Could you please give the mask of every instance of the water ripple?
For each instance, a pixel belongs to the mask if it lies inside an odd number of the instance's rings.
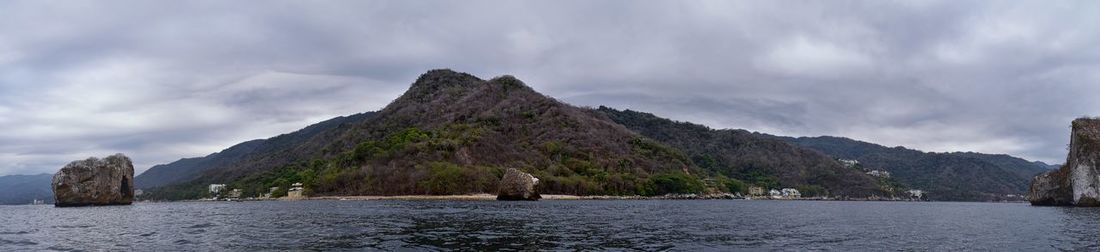
[[[247,202],[159,203],[124,206],[67,209],[27,206],[0,206],[6,215],[0,217],[0,251],[51,250],[132,250],[136,248],[155,250],[479,250],[640,250],[644,251],[749,250],[1095,250],[1100,248],[1100,209],[1031,207],[1023,204],[856,202],[740,201],[550,201],[528,202],[462,201],[301,201],[297,202]]]

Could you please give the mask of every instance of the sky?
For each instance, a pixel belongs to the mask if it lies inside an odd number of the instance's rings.
[[[891,146],[903,146],[928,151],[969,151],[1006,154],[1051,163],[1063,163],[1072,118],[1100,115],[1100,67],[1100,2],[1091,1],[262,1],[0,1],[0,175],[51,173],[73,160],[124,152],[133,159],[139,173],[153,165],[210,154],[240,142],[284,134],[331,117],[378,110],[401,94],[423,72],[441,67],[489,78],[510,73],[544,94],[578,106],[606,106],[650,112],[663,117],[721,128],[737,128],[785,136],[841,136]]]

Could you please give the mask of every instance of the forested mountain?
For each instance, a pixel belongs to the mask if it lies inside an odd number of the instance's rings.
[[[574,107],[538,93],[511,75],[485,81],[472,75],[446,70],[432,70],[418,78],[408,91],[372,116],[324,130],[272,150],[255,150],[241,158],[222,164],[209,165],[199,176],[186,182],[150,191],[151,199],[195,198],[202,194],[204,184],[227,183],[232,187],[244,189],[246,195],[257,195],[278,186],[277,196],[292,182],[303,182],[309,195],[368,195],[493,193],[503,170],[514,166],[540,177],[540,189],[543,193],[585,195],[651,195],[675,192],[726,191],[745,190],[740,178],[771,186],[802,187],[841,196],[863,196],[882,193],[875,182],[862,173],[847,171],[824,155],[782,142],[744,134],[739,131],[702,131],[692,127],[682,134],[702,134],[717,147],[713,149],[697,149],[679,142],[639,134],[609,117],[610,111]]]
[[[53,203],[53,195],[51,187],[52,179],[52,174],[41,174],[37,175],[18,175],[0,176],[0,205],[15,204],[29,204],[36,200],[42,200],[48,203]]]
[[[897,147],[893,148],[837,137],[789,138],[738,130],[717,130],[690,123],[672,121],[646,113],[602,107],[595,109],[574,107],[538,93],[511,75],[487,80],[448,70],[432,70],[419,77],[404,94],[380,111],[336,118],[284,136],[246,142],[203,158],[185,159],[155,168],[137,178],[141,187],[172,184],[147,191],[149,199],[174,199],[203,197],[207,183],[226,183],[248,195],[260,195],[277,186],[276,196],[284,194],[291,183],[302,182],[308,195],[376,195],[493,193],[504,168],[518,168],[539,177],[541,192],[551,194],[598,195],[647,195],[712,191],[742,192],[750,184],[770,188],[795,187],[810,195],[827,195],[845,197],[890,196],[910,188],[926,190],[932,200],[993,200],[1024,192],[1030,177],[1049,166],[1008,156],[973,153],[929,153]],[[835,159],[858,159],[864,168],[890,171],[892,178],[872,177],[860,169],[844,166]]]
[[[184,158],[168,164],[157,165],[135,177],[135,187],[141,189],[147,189],[190,180],[197,178],[202,172],[212,167],[222,164],[234,162],[254,152],[257,146],[263,144],[265,140],[252,140],[235,145],[220,152],[214,153],[204,157],[190,158]]]
[[[1061,165],[1051,165],[1037,161],[1031,161],[1003,154],[988,154],[972,152],[954,152],[948,154],[957,156],[977,159],[996,165],[1008,171],[1015,173],[1019,176],[1026,178],[1029,182],[1032,177],[1038,174],[1058,167]]]
[[[145,172],[135,177],[135,187],[144,189],[158,187],[170,184],[194,180],[204,172],[211,168],[228,167],[249,158],[259,158],[262,154],[283,153],[295,146],[298,142],[306,140],[322,132],[331,130],[345,123],[358,122],[370,117],[373,113],[361,113],[356,115],[338,117],[317,123],[297,131],[267,139],[247,141],[233,146],[222,151],[198,158],[186,158],[167,164],[153,166]],[[261,153],[261,155],[252,155],[255,153]]]
[[[902,147],[889,147],[845,138],[827,137],[803,137],[799,138],[777,137],[795,144],[814,149],[839,159],[857,160],[867,169],[879,169],[888,171],[899,181],[911,187],[928,191],[930,199],[941,200],[954,200],[979,201],[1003,199],[1008,194],[1021,195],[1025,193],[1032,178],[1037,174],[1050,169],[1049,165],[1039,162],[1033,162],[1005,155],[994,155],[968,152],[942,153],[923,152]]]
[[[822,186],[830,193],[855,196],[886,195],[876,179],[858,170],[845,167],[829,156],[776,139],[742,130],[714,130],[704,126],[685,122],[679,122],[657,117],[651,114],[628,110],[622,111],[600,106],[599,111],[608,115],[615,121],[638,133],[682,151],[690,157],[694,163],[702,168],[728,177],[742,179],[753,184],[763,185],[769,188],[790,187],[802,188],[802,191],[815,191],[813,186]]]

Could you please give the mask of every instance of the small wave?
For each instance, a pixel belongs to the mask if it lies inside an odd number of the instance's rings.
[[[78,251],[78,250],[70,248],[55,246],[51,246],[45,249],[53,251]]]
[[[192,235],[205,233],[207,231],[204,229],[195,229],[197,230],[193,230],[185,232],[186,234],[190,234]]]
[[[38,245],[38,243],[30,241],[25,240],[19,241],[14,241],[10,240],[0,239],[0,245],[6,245],[25,246],[29,246]]]
[[[10,232],[4,231],[6,232],[0,232],[0,235],[16,235],[29,234],[32,232],[30,231],[22,231]]]
[[[218,225],[211,223],[202,223],[204,224],[199,224],[191,226],[185,227],[188,228],[192,229],[201,228],[206,228],[215,227]]]

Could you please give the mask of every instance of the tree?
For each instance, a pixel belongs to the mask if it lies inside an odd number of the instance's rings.
[[[686,193],[697,193],[703,191],[704,187],[701,181],[687,174],[678,172],[670,173],[656,175],[650,178],[650,180],[653,185],[655,195],[671,194]]]

